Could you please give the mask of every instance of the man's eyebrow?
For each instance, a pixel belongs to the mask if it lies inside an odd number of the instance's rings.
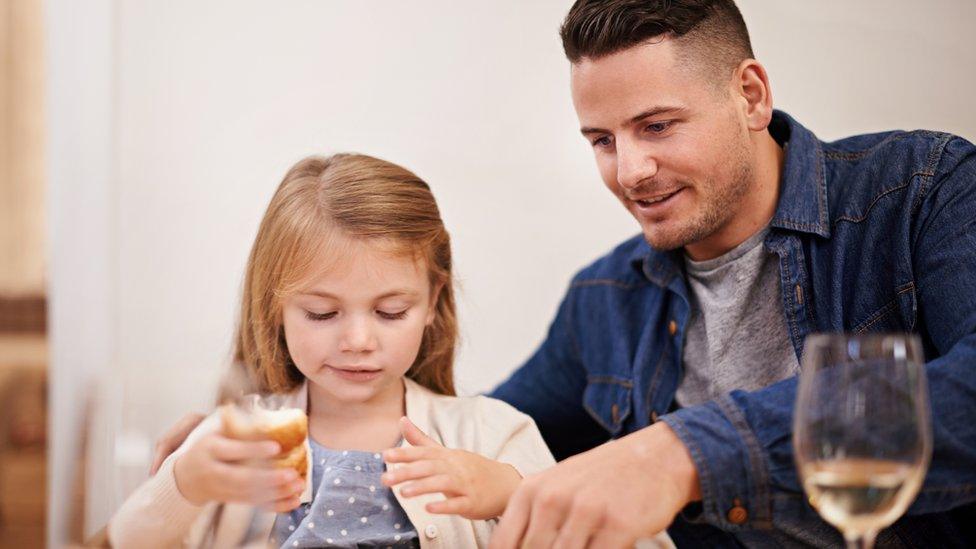
[[[685,110],[683,107],[673,106],[655,106],[644,111],[630,118],[628,123],[635,123],[646,118],[663,114],[679,113]],[[608,130],[594,127],[582,127],[580,130],[583,135],[598,133],[612,133]]]

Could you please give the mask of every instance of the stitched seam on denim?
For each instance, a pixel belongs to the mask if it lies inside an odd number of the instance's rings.
[[[650,383],[647,392],[646,392],[644,401],[653,412],[654,408],[651,398],[652,394],[656,393],[658,385],[660,382],[661,375],[663,371],[662,364],[666,358],[671,354],[667,351],[670,347],[671,343],[669,341],[669,345],[666,345],[660,356]]]
[[[605,423],[600,414],[598,413],[584,400],[583,405],[587,412],[599,423],[603,426],[608,433],[615,435],[621,431],[623,420],[630,415],[630,390],[628,387],[625,401],[627,403],[625,409],[619,411],[618,421],[616,425],[612,426]]]
[[[592,418],[600,424],[606,431],[612,435],[614,434],[614,429],[610,426],[606,424],[601,416],[591,407],[585,402],[583,404],[585,410],[590,414]]]
[[[776,220],[777,224],[778,224],[787,228],[799,230],[809,230],[814,231],[821,228],[816,224],[797,222],[789,219],[780,218]]]
[[[912,130],[889,136],[867,149],[852,152],[842,151],[831,151],[824,153],[827,157],[833,160],[859,160],[883,146],[902,139],[919,135],[934,137],[944,138],[952,135],[941,132],[926,130]]]
[[[645,284],[635,284],[622,282],[610,279],[587,279],[585,280],[574,281],[571,285],[571,288],[580,288],[598,286],[611,286],[629,290],[645,286]]]
[[[858,223],[866,219],[876,204],[876,203],[889,194],[904,189],[908,187],[912,178],[919,174],[915,173],[909,178],[909,182],[904,183],[898,186],[886,190],[874,198],[860,217],[842,216],[839,217],[834,220],[833,225],[837,225],[839,222],[844,221]]]
[[[587,378],[588,383],[602,383],[620,386],[627,390],[626,408],[620,411],[619,416],[619,420],[616,425],[611,426],[604,422],[601,416],[587,403],[583,402],[584,407],[609,433],[613,434],[619,431],[623,421],[630,413],[630,392],[632,388],[632,382],[621,380],[613,376],[603,375],[588,375]]]
[[[670,427],[684,444],[688,450],[696,467],[698,474],[703,507],[703,513],[706,518],[710,513],[713,521],[717,524],[728,527],[730,524],[719,508],[719,504],[716,500],[713,488],[711,471],[705,458],[695,439],[690,434],[681,420],[671,415],[665,415],[660,419]]]
[[[795,303],[793,299],[793,292],[788,288],[783,286],[781,281],[781,293],[788,306],[787,321],[791,336],[791,340],[796,350],[797,346],[795,343],[799,341],[799,332],[795,318]],[[794,285],[786,255],[787,249],[785,246],[781,248],[783,254],[779,255],[781,268],[785,274],[785,278],[790,281],[790,286]]]
[[[756,526],[768,528],[772,527],[771,514],[771,503],[768,486],[769,478],[764,456],[759,443],[741,411],[728,394],[715,401],[734,427],[745,444],[748,453],[750,469],[754,475],[753,488],[754,492],[753,507],[759,516],[754,518],[753,522]]]
[[[900,287],[896,288],[896,295],[900,295],[905,292],[912,292],[912,315],[910,324],[908,330],[908,331],[913,333],[917,319],[917,300],[915,294],[915,289],[914,280],[912,280]]]
[[[582,359],[582,354],[576,337],[573,311],[575,307],[575,301],[571,301],[567,303],[566,320],[568,327],[570,343],[571,349],[575,356],[576,362],[585,370]],[[566,299],[570,299],[569,295]]]
[[[914,284],[910,282],[896,288],[896,298],[890,301],[882,307],[873,313],[866,319],[853,329],[853,333],[862,333],[875,324],[893,310],[897,308],[898,302],[898,296],[906,292],[913,290]]]
[[[627,389],[632,389],[633,385],[632,381],[617,377],[617,376],[602,374],[591,374],[586,376],[589,383],[598,383],[613,384],[621,386]]]
[[[805,298],[802,302],[797,302],[798,306],[804,307],[805,316],[810,326],[815,325],[815,320],[813,316],[812,297],[812,292],[808,288],[809,284],[803,284],[809,280],[805,267],[804,258],[798,257],[797,263],[798,268],[796,284],[801,286],[801,289]],[[802,247],[797,246],[797,255],[802,254]]]
[[[817,167],[817,182],[818,186],[817,190],[818,210],[818,229],[823,230],[823,228],[830,229],[827,208],[824,202],[827,193],[826,188],[825,163],[824,152],[822,144],[819,140],[815,140],[818,160]]]
[[[953,136],[945,134],[937,145],[933,149],[930,153],[928,160],[927,171],[922,179],[919,189],[919,192],[911,211],[913,216],[921,206],[923,200],[929,191],[932,178],[935,176],[935,170],[941,161],[948,142],[952,140]]]

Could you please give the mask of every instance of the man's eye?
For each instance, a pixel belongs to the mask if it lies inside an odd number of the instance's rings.
[[[671,125],[671,121],[665,121],[661,122],[657,122],[650,124],[645,128],[652,133],[662,133],[668,130]]]
[[[305,311],[307,319],[314,321],[322,321],[330,319],[336,316],[337,312],[317,313],[309,311]]]
[[[389,320],[397,320],[405,318],[407,314],[407,309],[399,312],[388,312],[380,310],[376,311],[379,316],[384,319]]]
[[[596,147],[600,147],[602,148],[610,146],[613,142],[609,136],[602,136],[592,141],[592,145]]]

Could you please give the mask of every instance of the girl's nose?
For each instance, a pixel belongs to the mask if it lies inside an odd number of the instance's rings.
[[[351,318],[348,321],[343,332],[340,343],[340,350],[344,352],[367,352],[375,350],[376,346],[376,337],[370,320],[365,318]]]

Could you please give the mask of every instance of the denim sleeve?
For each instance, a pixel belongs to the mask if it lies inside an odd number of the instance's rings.
[[[933,458],[920,494],[909,510],[908,515],[941,512],[976,501],[976,147],[961,138],[948,142],[931,182],[920,197],[914,220],[912,250],[918,310],[916,327],[933,359],[926,364],[933,423]],[[731,532],[772,527],[788,529],[796,520],[797,507],[780,504],[803,499],[792,450],[792,415],[798,379],[792,378],[754,392],[735,391],[707,404],[681,409],[662,418],[688,447],[699,473],[703,501],[700,519]],[[746,509],[749,518],[743,525],[729,521],[729,511],[737,505]],[[808,518],[817,516],[806,505]]]
[[[560,460],[589,449],[609,439],[609,434],[586,413],[582,403],[583,392],[586,386],[586,374],[573,333],[574,292],[572,288],[564,298],[546,338],[529,360],[518,369],[489,395],[510,404],[520,411],[532,417],[556,459]]]

